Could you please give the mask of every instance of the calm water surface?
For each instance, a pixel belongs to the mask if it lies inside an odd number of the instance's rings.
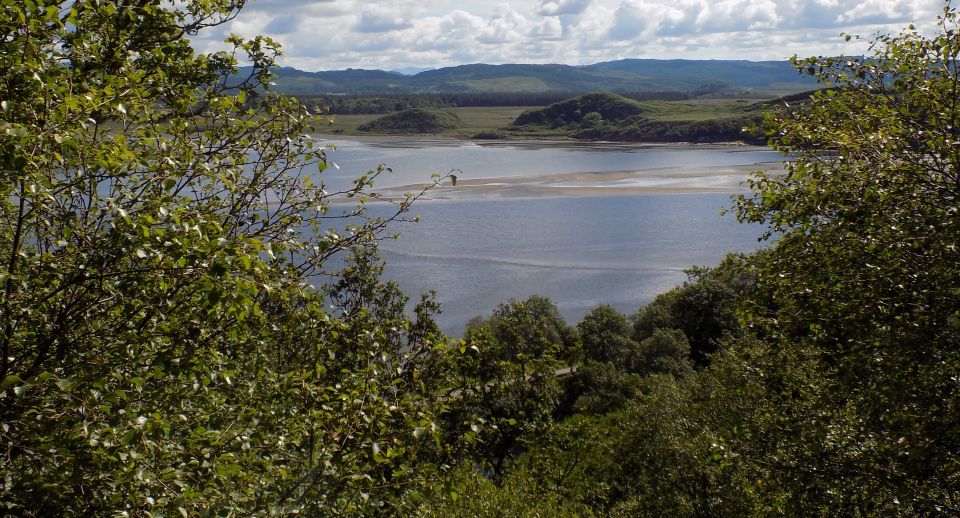
[[[438,321],[446,332],[459,336],[467,320],[476,315],[487,315],[498,303],[539,293],[552,299],[570,324],[576,323],[587,311],[600,304],[610,304],[624,312],[632,312],[657,295],[685,281],[683,270],[694,265],[716,265],[728,252],[748,252],[757,249],[760,227],[738,224],[733,216],[720,216],[721,208],[731,205],[730,195],[713,193],[646,196],[574,197],[543,199],[491,199],[423,202],[414,211],[422,216],[422,222],[399,225],[400,239],[384,241],[382,248],[387,264],[385,276],[398,282],[410,294],[435,288],[444,310]]]
[[[723,208],[732,206],[730,193],[614,196],[572,196],[545,198],[493,198],[421,201],[413,208],[423,221],[395,226],[402,237],[382,243],[386,278],[397,281],[408,294],[436,289],[444,310],[438,321],[446,333],[459,336],[470,317],[489,314],[498,303],[539,293],[552,299],[571,325],[598,304],[610,304],[628,314],[686,279],[683,270],[694,265],[714,266],[729,252],[750,252],[759,246],[760,227],[738,224],[732,215],[720,216]],[[401,142],[343,141],[328,157],[340,167],[337,174],[348,180],[381,162],[394,168],[393,175],[378,183],[380,188],[428,181],[430,173],[462,168],[466,178],[497,178],[594,171],[614,171],[752,164],[779,160],[779,155],[765,148],[747,147],[530,146],[483,146],[467,143],[414,144]]]

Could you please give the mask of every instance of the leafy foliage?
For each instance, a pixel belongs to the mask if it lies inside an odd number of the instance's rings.
[[[574,414],[605,414],[622,408],[635,399],[640,392],[641,376],[626,370],[623,366],[607,362],[598,362],[587,360],[563,383],[563,393],[556,412],[558,415],[567,416]]]
[[[612,362],[622,365],[638,346],[630,340],[631,329],[625,315],[621,314],[609,305],[601,305],[594,309],[583,318],[577,327],[581,339],[583,354],[586,359],[601,362]]]
[[[533,295],[522,301],[513,300],[497,307],[486,323],[497,340],[511,348],[510,357],[518,361],[533,358],[563,359],[570,361],[578,357],[580,348],[576,331],[567,324],[554,303],[548,298],[537,295]]]
[[[417,516],[452,518],[496,518],[504,516],[531,518],[546,517],[573,518],[594,516],[588,507],[569,502],[557,495],[544,493],[529,483],[539,478],[536,473],[520,471],[498,485],[495,481],[481,475],[469,466],[460,466],[447,480],[448,490],[434,494],[422,505],[415,510]]]
[[[448,418],[452,431],[464,426],[463,433],[476,442],[472,453],[500,474],[508,457],[519,447],[522,440],[535,437],[552,425],[554,410],[560,389],[555,372],[563,364],[564,353],[576,349],[576,334],[566,324],[556,307],[548,298],[534,295],[523,301],[510,301],[497,307],[488,321],[475,321],[469,326],[462,345],[465,354],[447,369],[456,388],[456,401],[451,403]]]
[[[895,499],[911,514],[947,509],[958,494],[958,425],[956,408],[960,295],[958,188],[960,102],[957,95],[959,40],[957,12],[948,4],[939,20],[939,33],[928,39],[910,27],[895,36],[882,36],[871,44],[872,55],[863,59],[813,58],[796,62],[832,89],[814,95],[804,109],[787,110],[771,119],[777,148],[796,157],[782,176],[759,175],[753,184],[755,196],[740,198],[741,219],[769,223],[771,233],[783,232],[773,253],[761,260],[760,289],[772,299],[754,311],[758,320],[784,349],[809,350],[827,370],[831,382],[818,397],[819,414],[803,424],[839,436],[845,447],[824,452],[799,472],[825,486],[828,480],[844,480],[841,492],[869,512],[887,512]],[[813,450],[820,450],[804,437],[794,438]],[[826,488],[819,496],[830,502]]]
[[[185,514],[363,514],[388,510],[434,473],[427,465],[414,469],[417,459],[438,453],[434,388],[427,379],[440,337],[430,318],[437,304],[424,297],[412,322],[404,313],[405,296],[377,280],[376,241],[389,220],[401,218],[416,195],[397,201],[389,218],[366,217],[363,201],[376,197],[367,190],[382,168],[356,179],[349,190],[331,194],[324,189],[325,151],[308,135],[315,121],[296,100],[265,94],[278,48],[269,38],[228,38],[232,51],[196,56],[186,37],[234,18],[243,2],[208,1],[80,2],[54,4],[5,2],[0,9],[0,109],[0,284],[0,442],[4,449],[0,506],[4,513],[28,515]],[[248,76],[235,76],[238,55],[252,63]],[[356,199],[361,204],[333,204],[334,199]],[[332,274],[330,285],[315,283]]]
[[[691,359],[698,365],[705,365],[719,340],[727,335],[736,336],[741,333],[741,324],[737,313],[740,302],[756,293],[756,271],[744,255],[730,254],[715,268],[695,267],[687,272],[689,279],[683,286],[660,295],[651,303],[637,311],[633,317],[633,339],[640,343],[652,337],[658,329],[679,329],[690,343]]]
[[[684,377],[692,372],[692,364],[690,360],[690,346],[686,335],[680,329],[669,329],[657,328],[650,337],[641,342],[637,356],[632,362],[631,369],[644,375],[659,374],[669,374],[675,377]]]

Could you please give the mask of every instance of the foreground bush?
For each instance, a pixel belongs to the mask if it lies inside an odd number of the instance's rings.
[[[308,136],[313,118],[294,100],[265,95],[277,47],[268,39],[229,39],[232,52],[196,56],[186,37],[235,17],[243,1],[101,2],[81,0],[48,6],[6,2],[0,9],[0,108],[0,377],[1,513],[32,516],[133,514],[203,515],[307,512],[314,515],[385,513],[435,473],[418,459],[439,453],[432,386],[427,376],[440,336],[430,318],[436,304],[424,298],[412,322],[403,313],[405,299],[395,287],[381,283],[373,245],[389,219],[400,218],[413,198],[396,201],[396,212],[385,220],[367,217],[363,205],[331,204],[336,197],[363,200],[378,170],[357,179],[346,192],[324,190],[325,151]],[[238,54],[253,63],[249,77],[236,75]]]

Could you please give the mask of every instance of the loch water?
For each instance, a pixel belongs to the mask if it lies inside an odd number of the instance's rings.
[[[499,303],[536,294],[552,299],[570,324],[576,324],[591,308],[604,303],[630,314],[657,295],[686,281],[684,270],[694,266],[714,266],[730,252],[750,252],[765,244],[757,240],[763,231],[760,226],[739,224],[733,214],[720,214],[733,205],[732,192],[687,192],[631,195],[530,197],[493,196],[419,201],[413,208],[421,222],[394,225],[401,237],[382,241],[381,252],[387,264],[383,277],[396,281],[410,295],[435,289],[443,310],[437,321],[446,333],[459,337],[471,316],[488,315]],[[778,160],[779,156],[764,148],[675,146],[661,149],[614,146],[514,146],[436,145],[420,147],[354,141],[329,155],[347,176],[382,161],[394,169],[398,184],[429,180],[429,173],[457,166],[466,177],[497,178],[592,171],[637,169],[640,179],[644,167],[688,169],[721,165],[747,165]],[[498,169],[488,169],[492,163],[501,164]]]

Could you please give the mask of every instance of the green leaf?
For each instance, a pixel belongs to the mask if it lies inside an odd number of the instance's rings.
[[[224,294],[224,290],[219,286],[215,286],[208,290],[207,300],[210,305],[217,305],[222,299]]]
[[[7,375],[0,384],[0,391],[6,390],[11,386],[15,384],[19,383],[23,380],[19,376],[15,375]]]

